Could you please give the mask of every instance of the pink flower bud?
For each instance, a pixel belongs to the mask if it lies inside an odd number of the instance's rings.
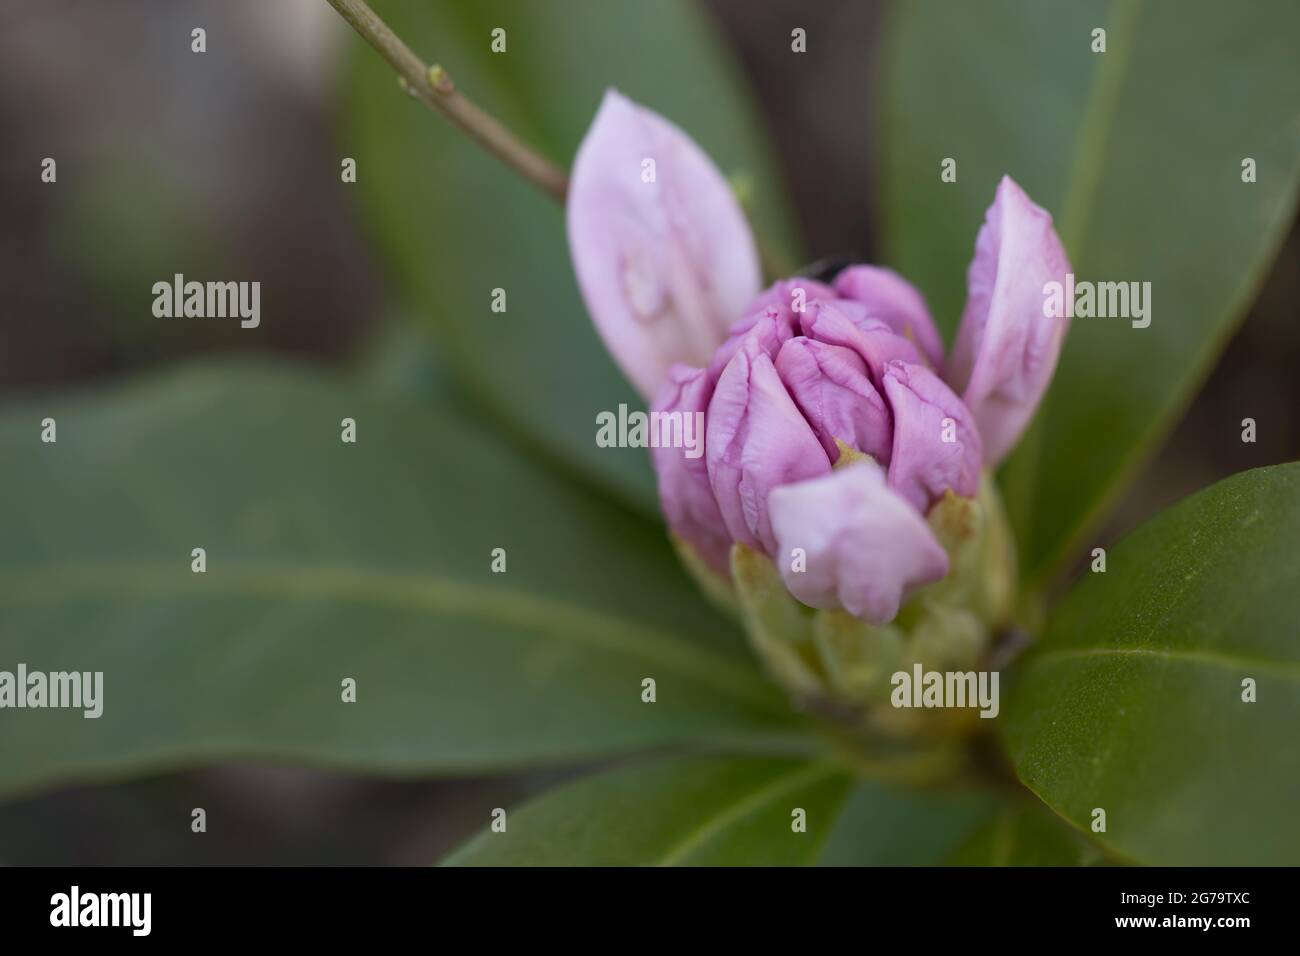
[[[954,354],[945,363],[942,340],[920,293],[892,270],[863,265],[846,267],[830,285],[800,276],[778,282],[760,293],[758,255],[743,213],[719,171],[688,137],[665,119],[610,91],[575,158],[567,209],[570,248],[579,284],[595,325],[621,368],[644,395],[657,394],[652,411],[705,415],[704,457],[691,458],[683,448],[653,448],[661,505],[671,531],[709,566],[725,575],[734,542],[775,559],[792,594],[815,608],[841,607],[876,624],[891,620],[911,589],[945,575],[949,559],[926,524],[926,514],[949,493],[971,499],[979,492],[981,469],[998,461],[1019,438],[1049,383],[1066,330],[1066,320],[1044,316],[1044,286],[1064,279],[1070,267],[1048,216],[1005,176],[979,233],[968,275],[969,294]],[[803,547],[808,570],[792,570],[788,550]],[[844,447],[871,458],[844,462]]]
[[[774,556],[787,587],[798,600],[811,607],[826,609],[842,607],[850,613],[878,625],[892,621],[910,590],[945,577],[948,569],[948,557],[919,513],[886,484],[885,472],[878,466],[862,460],[822,477],[778,488],[770,494],[771,519],[778,546]]]

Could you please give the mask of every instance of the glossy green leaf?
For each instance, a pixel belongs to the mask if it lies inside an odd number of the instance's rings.
[[[591,324],[573,278],[561,207],[488,157],[454,128],[399,92],[391,68],[356,39],[353,66],[343,93],[346,111],[340,149],[358,160],[359,201],[419,316],[428,322],[477,396],[530,440],[602,479],[630,499],[653,508],[653,484],[646,455],[598,449],[594,441],[596,412],[641,404],[608,357]],[[445,66],[461,88],[555,162],[568,167],[607,87],[614,87],[670,118],[696,139],[726,172],[749,179],[757,220],[778,245],[788,234],[781,197],[753,111],[738,81],[732,61],[697,5],[680,0],[548,0],[477,0],[473,3],[375,3],[376,8],[419,55]],[[491,30],[506,29],[507,53],[490,52]],[[506,290],[506,312],[491,312],[492,290]]]
[[[19,404],[0,414],[0,440],[5,462],[0,544],[0,670],[103,671],[103,716],[91,720],[71,710],[5,710],[0,721],[0,788],[24,788],[56,780],[118,776],[219,758],[248,757],[394,773],[464,772],[588,758],[678,744],[762,746],[788,738],[788,707],[757,672],[735,628],[708,607],[679,569],[660,528],[535,465],[478,423],[411,400],[373,393],[306,370],[242,363],[187,368],[140,383]],[[348,416],[357,422],[356,444],[340,441],[340,421]],[[41,420],[57,421],[57,443],[41,443]],[[206,548],[206,573],[191,572],[192,548]],[[643,678],[657,681],[656,703],[641,703]],[[493,548],[505,548],[506,573],[492,573]],[[341,702],[343,679],[356,680],[356,703]]]
[[[1300,6],[1290,0],[1261,0],[1228,8],[1210,0],[1043,3],[1036,0],[1004,0],[965,4],[923,0],[894,5],[885,96],[887,234],[894,264],[925,291],[940,323],[951,335],[961,311],[975,234],[1000,176],[1010,174],[1042,205],[1052,211],[1079,280],[1151,282],[1151,324],[1139,329],[1123,318],[1075,318],[1051,389],[1035,424],[1003,470],[1003,486],[1026,578],[1039,579],[1081,543],[1127,480],[1174,423],[1244,315],[1294,216],[1300,163],[1300,74],[1294,62],[1300,43]],[[939,165],[946,157],[957,160],[957,182],[941,182]],[[1106,53],[1092,53],[1093,29],[1106,29]],[[1255,160],[1258,181],[1243,183],[1243,160]]]
[[[753,758],[697,757],[640,764],[599,773],[558,788],[514,811],[507,809],[506,832],[486,830],[444,861],[451,865],[799,865],[817,860],[838,812],[853,784],[848,774],[833,764]],[[805,812],[806,832],[794,832],[795,809]]]
[[[1104,864],[1106,859],[1102,851],[1040,803],[1025,801],[1005,805],[969,834],[945,862],[954,866],[1091,866]]]
[[[1300,751],[1296,748],[1300,703],[1300,463],[1240,473],[1188,499],[1149,522],[1110,552],[1104,573],[1090,573],[1055,611],[1042,642],[1021,664],[1004,706],[1006,740],[1021,779],[1057,812],[1090,833],[1096,808],[1106,811],[1106,831],[1096,838],[1125,858],[1159,864],[1300,864]],[[1245,702],[1246,686],[1253,687],[1255,702]]]

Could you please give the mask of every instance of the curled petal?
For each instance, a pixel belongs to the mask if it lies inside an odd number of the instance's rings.
[[[654,395],[675,362],[704,367],[724,338],[729,324],[759,292],[760,272],[755,243],[740,206],[724,178],[704,152],[674,124],[612,90],[608,92],[575,158],[567,202],[567,225],[571,256],[585,303],[601,337],[625,374],[646,398]]]
[[[945,383],[925,366],[896,361],[890,363],[885,372],[885,391],[893,413],[894,426],[892,456],[888,477],[889,485],[923,515],[950,489],[964,498],[977,495],[982,457],[981,438],[970,411]]]
[[[787,316],[783,315],[780,309],[769,305],[760,307],[757,311],[733,325],[726,340],[717,350],[708,367],[711,382],[716,382],[724,368],[746,340],[753,340],[769,358],[774,360],[785,342],[797,333]]]
[[[842,270],[834,281],[834,289],[839,297],[857,302],[865,306],[869,315],[886,323],[896,332],[909,340],[918,348],[935,371],[942,373],[944,358],[944,348],[942,338],[919,291],[895,272],[886,268],[867,265],[854,265]]]
[[[1050,382],[1068,326],[1068,318],[1045,316],[1045,285],[1050,282],[1064,282],[1070,266],[1049,214],[1037,205],[1008,177],[1003,178],[977,237],[975,254],[968,271],[968,296],[949,369],[951,383],[960,392],[978,422],[988,463],[994,467],[1018,441]]]
[[[691,545],[699,556],[722,575],[729,575],[730,538],[711,490],[705,458],[698,454],[691,458],[690,448],[661,446],[650,449],[657,478],[660,504],[670,529],[679,537]],[[696,440],[703,441],[702,420],[713,391],[707,371],[674,364],[652,407],[655,412],[682,412],[684,426]]]
[[[866,308],[858,303],[840,300],[830,302],[818,301],[811,304],[801,321],[802,332],[808,337],[825,343],[850,349],[858,354],[867,365],[872,381],[878,392],[883,390],[883,373],[887,363],[896,359],[918,364],[923,361],[914,345],[898,334],[885,322],[868,316]]]
[[[814,431],[831,461],[837,460],[840,454],[837,441],[871,455],[881,464],[888,464],[891,453],[890,411],[870,380],[865,363],[857,353],[849,349],[800,337],[786,341],[776,359],[774,366],[798,407]]]
[[[783,386],[772,361],[756,338],[746,338],[721,374],[709,406],[705,454],[710,482],[724,523],[733,540],[772,555],[775,545],[767,509],[768,493],[777,486],[822,474],[831,469],[829,458]]]
[[[948,569],[948,557],[919,513],[886,484],[884,471],[872,462],[860,461],[819,478],[775,489],[770,496],[771,518],[778,545],[775,560],[791,593],[804,604],[823,609],[842,607],[852,614],[878,625],[892,621],[910,590],[943,578]],[[794,549],[802,549],[802,564]]]

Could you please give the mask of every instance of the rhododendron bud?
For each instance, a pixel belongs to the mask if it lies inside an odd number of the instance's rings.
[[[652,413],[704,416],[704,457],[692,458],[683,447],[653,448],[661,508],[687,566],[712,595],[742,612],[751,641],[784,683],[796,693],[875,686],[885,657],[966,660],[983,653],[1014,603],[1014,552],[1000,501],[988,473],[1023,432],[1051,377],[1066,329],[1065,319],[1045,315],[1045,284],[1063,279],[1069,267],[1048,215],[1004,177],[979,235],[968,275],[969,293],[955,352],[945,360],[942,340],[921,293],[891,269],[850,264],[826,281],[796,276],[760,289],[755,244],[738,204],[719,172],[686,135],[662,118],[610,92],[578,153],[568,200],[569,233],[574,264],[592,319],[620,365],[644,394],[656,394]]]
[[[610,90],[575,157],[567,201],[567,224],[571,257],[586,306],[604,342],[627,377],[647,400],[655,394],[675,362],[705,367],[730,326],[759,291],[761,278],[755,243],[735,195],[711,160],[686,134],[664,118]]]
[[[976,417],[989,466],[995,466],[1017,442],[1037,407],[1051,379],[1068,326],[1068,318],[1045,315],[1045,284],[1064,281],[1071,268],[1049,213],[1033,203],[1010,177],[1003,177],[976,240],[975,254],[968,271],[968,296],[949,370],[950,379]]]
[[[909,590],[942,578],[948,571],[948,557],[918,511],[888,486],[884,470],[872,463],[860,460],[823,477],[781,487],[771,493],[771,519],[779,547],[777,562],[789,590],[803,603],[816,608],[842,608],[863,619],[879,625],[893,620]],[[804,570],[791,556],[797,548],[807,557]]]

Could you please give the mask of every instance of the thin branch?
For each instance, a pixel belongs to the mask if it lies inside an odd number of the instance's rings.
[[[460,93],[447,72],[439,65],[428,67],[371,9],[364,0],[327,0],[339,13],[397,72],[403,88],[458,127],[485,149],[555,200],[564,203],[569,180],[563,170],[536,152],[506,128],[503,124]]]
[[[427,66],[374,12],[364,0],[328,0],[338,13],[394,68],[403,89],[454,124],[486,150],[556,201],[564,204],[569,179],[563,170],[528,146],[494,117],[476,105],[459,91],[447,71],[439,65]],[[767,282],[793,272],[792,264],[767,240],[759,229],[743,194],[741,198],[754,235]]]

